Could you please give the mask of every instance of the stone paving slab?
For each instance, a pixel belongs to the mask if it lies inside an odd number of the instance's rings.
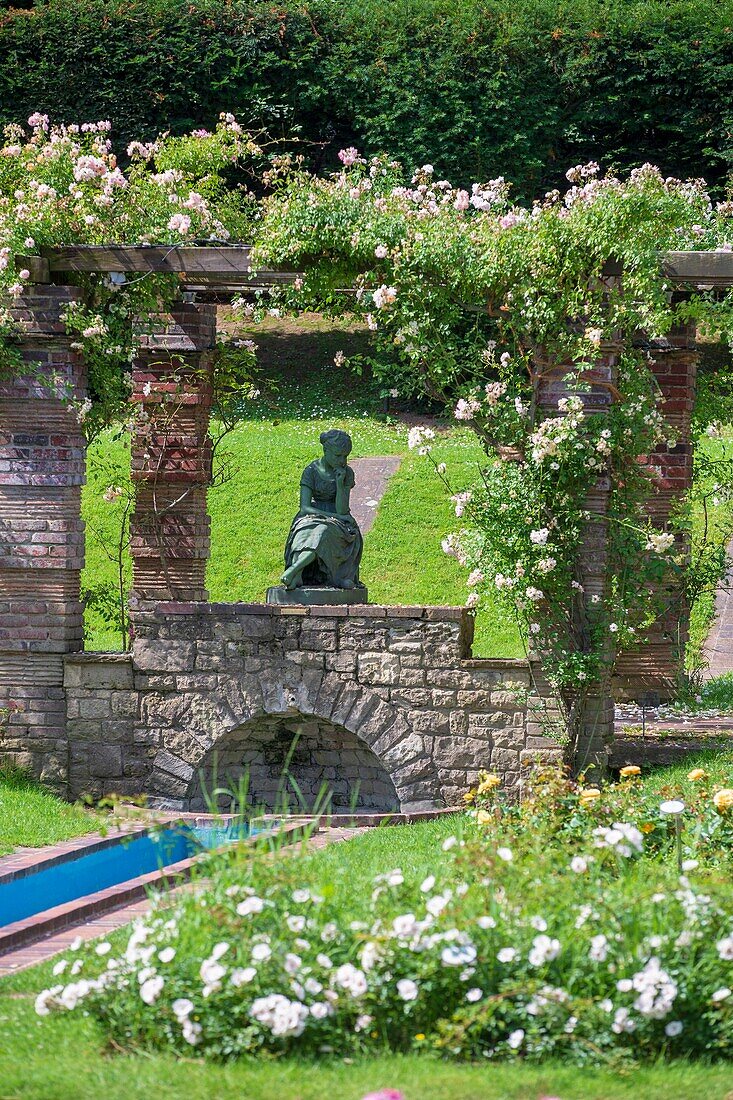
[[[718,750],[733,749],[733,734],[719,736],[677,738],[673,736],[667,738],[653,737],[617,737],[611,746],[609,763],[612,770],[631,764],[651,768],[660,767],[684,762],[688,757],[705,750]]]
[[[354,471],[356,483],[351,495],[351,512],[360,527],[362,534],[366,534],[372,527],[376,517],[377,508],[385,491],[389,479],[397,470],[401,463],[401,456],[368,456],[354,459],[350,464]]]
[[[713,678],[729,672],[733,672],[733,539],[728,546],[729,569],[716,594],[715,619],[703,649],[703,655],[707,662],[706,678]]]

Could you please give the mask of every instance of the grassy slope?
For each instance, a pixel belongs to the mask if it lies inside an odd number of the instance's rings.
[[[0,771],[0,855],[11,851],[18,846],[38,847],[94,831],[100,826],[100,819],[92,812],[64,802],[39,785],[20,776]]]
[[[336,350],[360,351],[358,336],[311,320],[297,326],[274,322],[253,334],[261,345],[265,371],[276,372],[278,391],[249,406],[249,415],[226,440],[224,447],[230,479],[209,493],[212,522],[212,553],[207,579],[212,601],[262,601],[267,587],[278,581],[286,536],[297,505],[300,470],[319,453],[318,436],[323,429],[337,426],[352,433],[355,456],[403,454],[403,465],[391,481],[371,532],[366,536],[362,572],[372,602],[462,604],[466,599],[465,571],[441,552],[440,539],[457,524],[443,485],[426,460],[407,450],[407,426],[383,415],[383,403],[372,385],[331,364]],[[88,586],[114,582],[117,568],[102,548],[102,541],[111,546],[123,503],[105,504],[100,497],[107,485],[129,483],[129,437],[105,436],[90,449],[88,482],[84,495],[84,516],[88,526],[87,563],[83,583]],[[479,618],[475,652],[487,656],[522,656],[518,632],[502,611],[486,610]],[[454,429],[441,437],[435,459],[447,462],[452,483],[460,489],[483,454],[470,433]],[[120,649],[119,637],[94,610],[87,610],[87,649]]]

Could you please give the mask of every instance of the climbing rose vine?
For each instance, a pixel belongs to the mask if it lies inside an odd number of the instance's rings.
[[[133,141],[119,156],[113,148],[108,121],[53,126],[46,114],[31,114],[27,127],[5,126],[5,142],[0,149],[0,294],[6,303],[0,310],[0,367],[11,370],[21,365],[13,341],[14,328],[9,306],[18,301],[33,277],[23,258],[37,255],[44,246],[68,244],[194,244],[250,238],[249,222],[257,205],[248,185],[256,166],[268,164],[258,143],[243,131],[232,115],[223,114],[216,129],[174,138],[166,134],[149,143]],[[83,303],[73,303],[66,312],[66,328],[76,336],[75,346],[84,353],[89,382],[89,400],[77,409],[90,434],[124,413],[130,393],[130,364],[136,350],[135,329],[177,292],[178,277],[122,272],[77,277],[86,292]],[[239,182],[234,186],[228,176],[238,172]]]

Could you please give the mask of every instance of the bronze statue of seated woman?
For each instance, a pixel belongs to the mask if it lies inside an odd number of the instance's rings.
[[[323,457],[311,462],[303,472],[300,484],[300,508],[292,523],[285,548],[285,570],[281,579],[288,591],[303,586],[326,586],[344,589],[360,588],[359,567],[363,546],[361,532],[350,511],[350,493],[355,483],[354,471],[346,464],[352,446],[351,437],[345,432],[334,429],[321,433],[320,440],[323,447]]]

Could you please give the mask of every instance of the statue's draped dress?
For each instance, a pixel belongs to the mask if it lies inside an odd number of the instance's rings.
[[[358,572],[363,546],[362,536],[355,520],[351,517],[346,520],[337,518],[335,505],[337,488],[335,477],[323,475],[317,460],[306,466],[299,484],[311,491],[314,507],[325,513],[334,513],[326,517],[299,513],[293,520],[285,548],[285,564],[287,569],[299,554],[305,551],[314,551],[317,559],[303,570],[302,585],[333,585],[339,587],[346,581],[358,583]],[[347,467],[344,485],[350,490],[354,488],[355,478],[352,468]]]

